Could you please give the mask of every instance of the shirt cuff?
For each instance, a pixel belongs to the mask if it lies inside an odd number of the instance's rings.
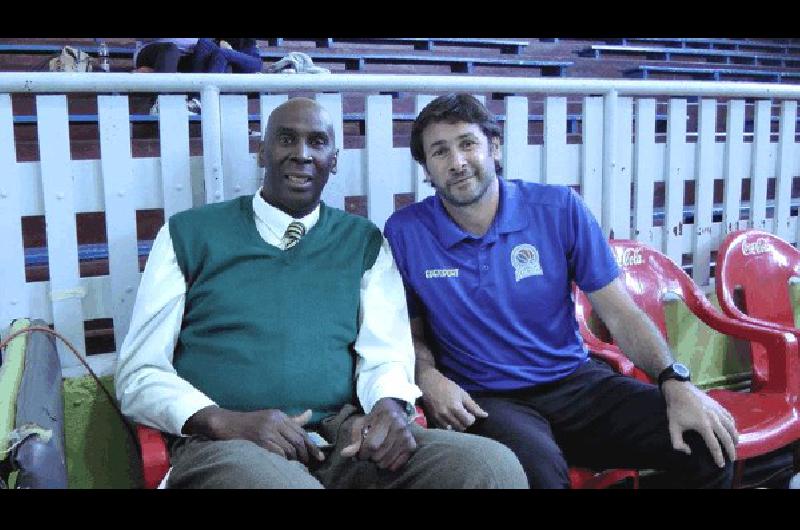
[[[422,396],[422,391],[414,384],[408,381],[403,370],[396,374],[390,372],[386,372],[377,377],[373,376],[370,381],[362,381],[363,375],[359,379],[358,389],[359,399],[363,408],[366,413],[370,413],[372,409],[379,400],[387,397],[400,399],[411,404],[415,404],[417,399]]]
[[[188,436],[182,433],[182,429],[187,420],[193,415],[204,408],[217,405],[215,402],[200,392],[182,394],[176,401],[172,403],[166,414],[166,421],[168,422],[169,432],[177,436]]]

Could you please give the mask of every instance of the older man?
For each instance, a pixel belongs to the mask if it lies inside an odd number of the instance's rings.
[[[319,198],[330,175],[336,171],[338,153],[329,116],[314,100],[295,98],[277,108],[270,116],[259,159],[265,170],[263,186],[257,194],[186,211],[173,216],[157,237],[142,279],[130,329],[122,347],[117,368],[117,394],[124,412],[139,422],[156,427],[169,435],[172,466],[168,487],[264,488],[273,487],[525,487],[526,479],[517,458],[503,445],[473,435],[420,428],[411,419],[419,390],[413,383],[414,356],[401,280],[388,247],[377,228],[367,220],[324,205]]]

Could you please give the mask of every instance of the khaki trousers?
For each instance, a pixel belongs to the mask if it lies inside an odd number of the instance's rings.
[[[297,461],[291,461],[245,440],[215,441],[201,437],[171,438],[170,445],[172,469],[167,484],[169,488],[434,488],[527,488],[528,484],[521,464],[506,446],[484,437],[438,429],[425,429],[415,424],[411,426],[418,448],[409,460],[400,470],[393,472],[379,468],[374,463],[340,456],[342,448],[349,444],[350,425],[357,417],[357,408],[347,404],[338,414],[322,421],[318,432],[335,446],[326,453],[326,460],[307,466]]]

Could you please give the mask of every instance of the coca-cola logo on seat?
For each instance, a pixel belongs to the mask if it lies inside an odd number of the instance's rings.
[[[765,253],[771,251],[773,248],[770,242],[765,238],[759,238],[753,242],[744,241],[742,244],[742,252],[744,256],[751,255],[756,255]]]
[[[616,256],[618,265],[621,267],[626,267],[634,265],[638,265],[643,264],[642,247],[627,247],[619,249]]]

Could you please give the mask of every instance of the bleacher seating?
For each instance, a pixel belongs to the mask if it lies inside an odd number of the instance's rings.
[[[312,39],[318,48],[333,48],[336,43],[348,43],[380,45],[385,44],[411,44],[415,50],[424,50],[429,51],[433,50],[435,45],[439,45],[482,48],[494,48],[499,49],[501,53],[518,54],[529,44],[527,40],[497,39],[462,38],[373,38],[363,37],[355,38],[337,37],[329,38]],[[286,41],[308,41],[308,38],[298,38],[284,37],[266,39],[271,46],[283,46]]]
[[[739,39],[697,38],[659,38],[622,38],[604,39],[607,44],[591,43],[575,52],[580,56],[595,59],[612,57],[622,75],[629,78],[652,79],[682,79],[724,81],[794,82],[799,74],[791,69],[800,69],[800,44],[789,41]],[[643,64],[641,61],[661,61],[661,64]]]
[[[640,65],[642,55],[647,60],[660,60],[670,63],[662,66],[673,68],[688,68],[686,60],[697,60],[708,64],[725,63],[719,75],[706,72],[668,72],[692,74],[699,79],[751,78],[766,81],[777,81],[795,76],[785,69],[800,69],[800,43],[788,40],[780,41],[773,39],[625,38],[586,40],[544,38],[534,39],[408,38],[352,38],[336,37],[315,39],[294,37],[260,39],[259,45],[264,62],[275,62],[292,51],[304,51],[317,63],[334,71],[438,74],[507,75],[528,75],[537,70],[541,76],[598,77],[648,77],[650,72],[657,73],[657,68],[641,74],[633,73]],[[93,39],[65,39],[61,42],[51,39],[44,43],[29,39],[0,39],[0,69],[11,70],[34,69],[32,61],[21,59],[56,55],[65,43],[94,55],[99,47]],[[113,71],[131,71],[135,40],[128,39],[108,39]],[[772,67],[777,73],[773,77],[754,68],[749,73],[737,72],[739,65]],[[612,54],[617,61],[591,61]]]
[[[626,77],[632,77],[644,79],[650,79],[654,73],[661,78],[684,78],[688,77],[692,79],[721,81],[730,80],[753,80],[779,83],[786,79],[793,80],[800,78],[800,72],[793,72],[769,70],[759,70],[719,67],[682,67],[659,65],[639,65],[638,67],[624,71]]]
[[[473,74],[475,66],[484,65],[508,68],[527,68],[540,70],[542,76],[563,76],[565,69],[573,64],[571,61],[550,61],[519,59],[510,59],[494,57],[483,57],[445,56],[422,54],[377,53],[373,54],[353,53],[328,53],[309,51],[307,53],[316,64],[325,65],[330,63],[339,64],[344,64],[346,70],[364,71],[367,64],[401,65],[406,64],[443,64],[450,67],[452,73],[460,73]],[[272,62],[280,60],[286,53],[278,51],[261,50],[261,57]]]
[[[0,53],[45,55],[58,54],[62,50],[63,46],[54,44],[0,44]],[[128,46],[108,46],[109,56],[114,57],[132,57],[135,48]],[[79,44],[72,47],[90,54],[96,55],[100,46],[96,44]]]
[[[561,61],[526,59],[511,59],[504,57],[480,56],[444,55],[401,53],[373,53],[367,54],[356,52],[319,52],[310,50],[306,52],[312,60],[324,66],[339,65],[348,71],[365,71],[367,64],[390,65],[440,65],[449,66],[451,73],[475,74],[475,66],[486,66],[508,68],[526,68],[540,71],[542,76],[563,76],[566,69],[574,63],[570,61]],[[0,54],[55,55],[61,51],[62,46],[50,44],[0,44]],[[135,49],[133,46],[109,46],[109,54],[110,58],[125,59],[124,64],[112,64],[112,71],[129,71],[133,69],[132,60]],[[289,50],[283,49],[262,49],[260,53],[262,60],[269,63],[276,62],[285,56]],[[74,47],[91,55],[97,55],[98,45],[82,44]]]
[[[617,38],[603,39],[607,43],[627,45],[638,43],[662,43],[673,44],[685,48],[723,49],[742,50],[769,50],[778,53],[800,53],[800,44],[788,42],[782,42],[786,39],[732,39],[710,38],[671,38],[659,37],[657,38]]]
[[[617,45],[592,45],[579,52],[580,56],[598,58],[610,55],[642,55],[651,60],[659,60],[670,61],[675,57],[687,57],[703,59],[709,62],[720,62],[726,64],[739,64],[790,67],[800,67],[800,57],[792,57],[781,54],[747,51],[689,48],[674,48],[643,46]]]
[[[510,59],[502,57],[483,57],[445,56],[426,54],[388,53],[330,53],[309,51],[308,55],[315,61],[326,63],[343,64],[346,70],[364,71],[366,64],[447,64],[453,73],[474,73],[474,66],[479,65],[499,66],[514,68],[518,67],[539,69],[544,76],[563,76],[565,68],[571,65],[572,61],[545,61],[525,59]],[[55,44],[39,44],[22,43],[18,44],[0,44],[0,54],[55,55],[61,51],[62,46]],[[486,41],[475,39],[473,45],[482,47],[489,46],[500,46],[503,53],[511,47],[518,51],[527,42],[494,39]],[[375,39],[383,41],[407,41],[421,44],[420,49],[429,51],[433,49],[433,42],[469,43],[471,39]],[[109,46],[109,56],[113,58],[132,59],[136,47],[131,46]],[[261,59],[272,63],[279,60],[289,52],[284,49],[261,49]],[[73,47],[95,56],[99,48],[98,44],[80,44]],[[284,39],[270,39],[282,48]],[[355,42],[361,39],[336,39],[340,41]],[[127,71],[133,66],[125,64]],[[321,39],[326,42],[334,39]],[[330,42],[326,47],[332,47]]]

